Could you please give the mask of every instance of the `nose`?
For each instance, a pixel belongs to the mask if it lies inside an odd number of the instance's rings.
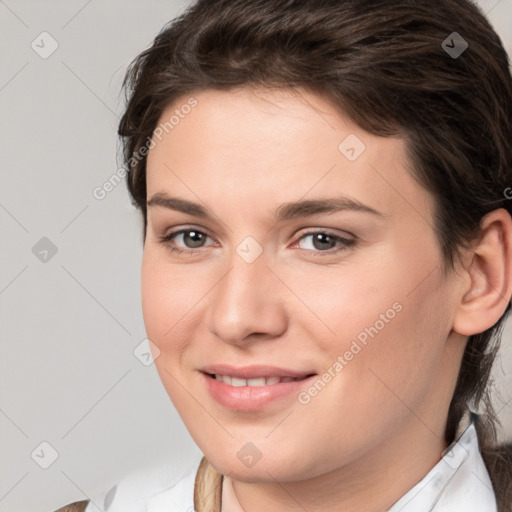
[[[274,272],[267,266],[268,262],[264,252],[255,260],[249,263],[234,252],[233,256],[230,261],[230,269],[218,283],[212,291],[207,316],[207,324],[212,333],[227,343],[235,345],[245,345],[251,340],[268,340],[281,335],[287,328],[287,318],[284,294],[286,289]]]

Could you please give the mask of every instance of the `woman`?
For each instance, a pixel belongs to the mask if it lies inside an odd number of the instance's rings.
[[[486,387],[512,294],[512,206],[507,193],[512,181],[512,84],[507,57],[499,39],[478,8],[466,0],[401,1],[202,0],[168,25],[133,63],[125,80],[129,101],[120,125],[129,191],[144,220],[142,295],[144,319],[159,374],[173,403],[204,456],[201,463],[169,489],[153,494],[139,510],[257,511],[294,510],[491,512],[512,510],[510,446],[496,446],[495,417]],[[122,510],[123,496],[110,494],[103,507],[110,512]],[[86,500],[60,510],[85,510]]]

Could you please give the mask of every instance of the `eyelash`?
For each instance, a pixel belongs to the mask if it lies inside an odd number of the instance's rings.
[[[355,238],[345,238],[325,230],[320,231],[312,231],[304,233],[298,240],[296,243],[305,237],[317,234],[325,234],[334,239],[343,245],[337,249],[331,249],[323,251],[306,249],[303,249],[313,256],[322,256],[323,254],[332,255],[346,250],[357,242]],[[175,236],[192,231],[210,238],[206,232],[192,228],[187,228],[171,232],[166,235],[159,237],[159,241],[169,250],[173,253],[178,254],[191,254],[200,252],[205,247],[201,247],[196,249],[184,249],[178,248],[170,243]]]

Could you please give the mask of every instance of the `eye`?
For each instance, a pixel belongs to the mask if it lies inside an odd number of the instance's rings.
[[[198,249],[201,249],[205,240],[210,237],[203,231],[193,228],[190,228],[173,231],[159,238],[159,241],[167,247],[171,252],[180,253],[191,253],[198,252]],[[185,244],[185,248],[177,247],[173,241],[173,239],[177,239],[181,237],[182,242]]]
[[[173,253],[187,253],[189,254],[198,253],[204,246],[206,239],[211,238],[203,231],[193,228],[187,228],[173,231],[159,238],[160,242]],[[308,232],[302,235],[296,245],[300,246],[300,242],[310,238],[310,247],[298,247],[311,253],[316,256],[320,253],[332,254],[347,250],[356,243],[356,239],[344,237],[325,231],[320,231]],[[180,240],[185,247],[180,247],[176,245],[176,240]]]
[[[306,233],[302,236],[296,244],[300,244],[300,241],[310,238],[309,247],[299,247],[311,252],[316,256],[318,252],[331,254],[346,250],[356,243],[356,239],[343,237],[327,231],[315,231]],[[337,249],[331,250],[336,247],[337,245]]]

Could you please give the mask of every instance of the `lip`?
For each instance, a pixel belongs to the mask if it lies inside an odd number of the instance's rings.
[[[219,403],[230,410],[242,412],[256,412],[266,407],[271,403],[298,393],[303,389],[311,385],[312,380],[318,376],[312,372],[305,372],[263,365],[257,365],[240,368],[227,365],[212,365],[203,368],[200,373],[205,386],[211,396]],[[231,386],[210,376],[210,374],[228,375],[241,378],[272,377],[272,376],[301,378],[301,380],[277,383],[272,385],[258,386]]]

